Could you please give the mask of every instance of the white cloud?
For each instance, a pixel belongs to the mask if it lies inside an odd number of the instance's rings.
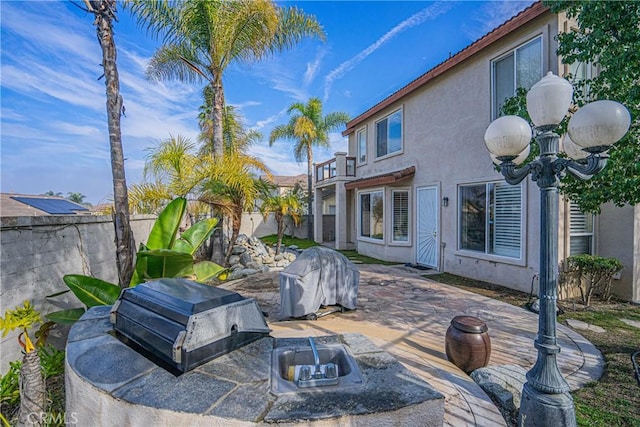
[[[531,1],[495,0],[487,3],[480,8],[471,18],[471,23],[462,25],[463,32],[468,36],[470,40],[474,41],[478,39],[510,19],[535,2]]]
[[[303,80],[305,87],[309,85],[315,78],[323,59],[326,54],[326,50],[322,48],[319,48],[313,61],[311,62],[307,62],[306,70],[304,76]]]
[[[324,90],[324,101],[328,99],[333,82],[343,77],[346,73],[350,71],[366,58],[377,50],[386,43],[404,31],[412,27],[423,24],[425,22],[433,20],[450,9],[452,4],[448,2],[439,2],[431,5],[418,12],[394,27],[369,46],[348,60],[342,63],[325,77]]]

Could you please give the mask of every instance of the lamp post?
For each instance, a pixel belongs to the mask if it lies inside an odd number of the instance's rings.
[[[555,131],[567,113],[572,102],[573,88],[569,82],[550,72],[533,86],[527,94],[527,109],[534,125],[534,136],[540,150],[539,157],[524,166],[518,167],[526,158],[533,130],[524,119],[516,116],[503,116],[492,122],[485,132],[485,143],[493,158],[500,162],[500,170],[508,184],[517,185],[530,174],[540,189],[540,273],[538,334],[534,344],[538,351],[536,363],[526,374],[527,381],[523,388],[518,424],[522,426],[576,426],[574,407],[568,384],[561,374],[557,364],[556,356],[560,351],[556,334],[557,271],[558,267],[558,183],[567,172],[585,181],[606,167],[608,156],[605,151],[626,134],[630,124],[630,116],[625,107],[614,101],[595,101],[580,108],[571,118],[568,125],[570,139],[565,136],[565,145],[575,144],[582,149],[565,150],[574,154],[574,158],[558,158],[560,136]]]

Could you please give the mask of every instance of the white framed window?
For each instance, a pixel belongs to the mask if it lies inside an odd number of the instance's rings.
[[[378,158],[398,152],[402,150],[402,140],[403,136],[402,121],[402,109],[399,109],[382,119],[376,122],[376,158]]]
[[[506,99],[515,95],[517,88],[521,87],[528,90],[543,77],[543,60],[542,35],[535,38],[512,50],[491,63],[492,73],[492,120],[500,116],[500,110]]]
[[[523,184],[512,185],[503,181],[459,186],[459,249],[517,259],[522,259],[523,235]]]
[[[358,130],[356,134],[357,154],[357,163],[362,164],[366,163],[367,142],[366,139],[366,127]]]
[[[384,193],[381,189],[376,191],[366,192],[359,193],[359,236],[362,238],[384,241]]]
[[[583,213],[575,203],[569,203],[570,209],[570,226],[569,249],[569,255],[588,254],[593,254],[593,239],[594,233],[593,231],[594,215],[589,213]]]
[[[392,242],[409,242],[409,190],[392,190],[391,194],[392,212]]]

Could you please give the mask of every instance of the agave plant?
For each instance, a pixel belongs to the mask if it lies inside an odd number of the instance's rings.
[[[186,198],[179,197],[170,202],[160,214],[151,230],[146,245],[141,244],[137,254],[135,270],[129,286],[133,287],[145,281],[166,277],[182,277],[204,282],[217,278],[221,280],[225,279],[227,270],[219,265],[210,261],[196,262],[194,256],[199,247],[207,240],[217,225],[217,218],[209,218],[198,222],[180,234],[180,228],[187,204]],[[62,277],[69,290],[47,296],[51,298],[70,291],[87,307],[64,310],[50,313],[46,316],[49,320],[59,323],[74,323],[83,315],[87,308],[97,306],[114,304],[120,295],[121,287],[91,276],[70,274]]]

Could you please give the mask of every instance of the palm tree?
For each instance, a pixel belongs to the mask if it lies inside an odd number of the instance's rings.
[[[236,110],[234,106],[226,105],[223,111],[223,146],[224,152],[235,151],[246,153],[251,145],[261,139],[262,135],[259,131],[252,129],[246,130],[243,124],[243,119]],[[211,113],[213,99],[211,87],[207,85],[203,91],[203,95],[205,102],[200,108],[200,113],[198,119],[201,131],[198,139],[202,144],[200,154],[210,154],[213,146],[209,143],[212,139],[213,133],[213,123],[211,119]]]
[[[211,176],[202,186],[202,193],[199,200],[211,205],[215,211],[230,219],[231,227],[231,234],[224,262],[226,266],[232,252],[233,246],[239,234],[243,212],[252,209],[263,192],[264,182],[255,176],[254,171],[259,171],[271,178],[269,171],[260,159],[238,152],[229,151],[225,155],[224,160],[218,159],[214,160],[214,167],[210,170]]]
[[[71,201],[82,205],[86,196],[79,192],[68,192],[68,196],[67,199]]]
[[[160,142],[158,146],[146,149],[147,155],[144,170],[144,179],[153,178],[153,182],[146,182],[132,185],[130,189],[130,209],[138,213],[158,213],[172,200],[178,197],[184,197],[193,200],[197,199],[197,195],[193,193],[202,180],[202,171],[209,159],[196,153],[196,145],[187,138],[179,135]],[[189,207],[190,216],[199,209],[192,202]]]
[[[272,194],[268,193],[263,195],[263,203],[260,208],[261,212],[266,220],[269,214],[273,213],[277,226],[277,237],[276,254],[279,254],[285,229],[285,220],[290,217],[295,226],[300,223],[302,216],[303,196],[300,191],[300,187],[296,187],[283,195],[277,194]]]
[[[307,36],[324,39],[324,32],[314,17],[305,14],[294,7],[281,7],[271,0],[234,0],[228,1],[188,0],[171,4],[155,0],[131,0],[132,9],[139,23],[155,34],[163,34],[165,44],[153,55],[146,75],[156,79],[176,79],[186,82],[205,82],[211,87],[213,98],[211,114],[212,118],[212,150],[215,157],[224,157],[223,130],[222,120],[224,107],[223,75],[230,64],[242,62],[247,63],[258,61],[289,48]]]
[[[126,184],[120,120],[123,109],[123,101],[119,88],[119,79],[116,61],[116,48],[113,33],[113,20],[116,19],[117,4],[116,0],[84,0],[87,10],[95,16],[98,40],[102,49],[103,62],[102,63],[106,87],[108,128],[110,144],[112,177],[114,193],[114,202],[115,210],[113,214],[115,229],[116,259],[119,278],[119,285],[124,288],[128,287],[133,273],[133,267],[135,248],[133,234],[131,230],[127,188]]]
[[[319,98],[313,97],[305,104],[298,102],[291,104],[288,110],[288,114],[294,113],[286,125],[279,125],[272,130],[269,140],[270,147],[277,139],[285,139],[295,142],[294,154],[297,161],[302,163],[305,153],[308,167],[307,194],[307,207],[310,219],[313,199],[312,188],[313,146],[330,147],[328,133],[346,124],[350,119],[349,114],[342,112],[332,112],[323,117],[322,102]],[[313,226],[309,219],[308,225],[308,238],[313,238]]]

